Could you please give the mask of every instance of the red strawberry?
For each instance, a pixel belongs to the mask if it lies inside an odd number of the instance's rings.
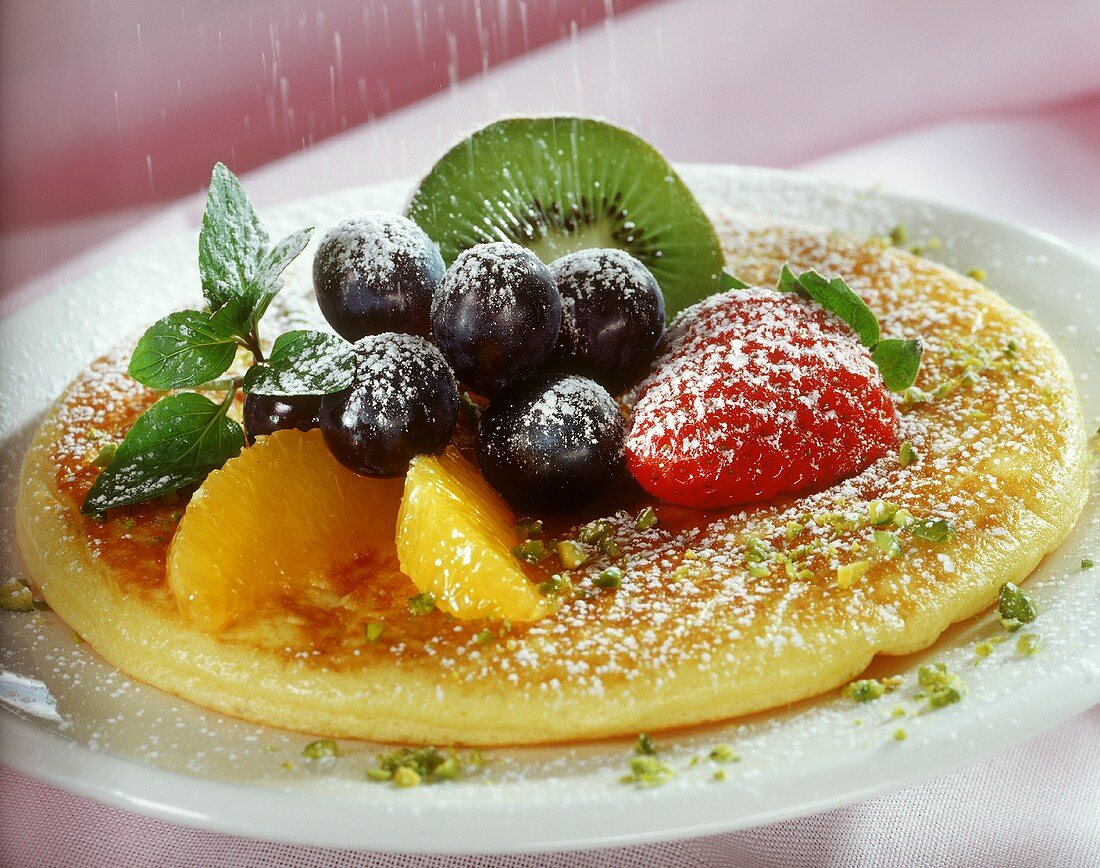
[[[898,417],[878,370],[852,330],[833,314],[795,294],[751,288],[713,296],[681,313],[668,331],[665,348],[652,373],[636,388],[632,424],[626,447],[627,466],[644,489],[662,500],[702,509],[742,504],[824,486],[856,473],[898,446]]]

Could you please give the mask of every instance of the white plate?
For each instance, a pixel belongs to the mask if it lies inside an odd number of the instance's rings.
[[[636,843],[734,830],[816,811],[900,787],[979,759],[1057,724],[1100,700],[1100,569],[1080,570],[1085,555],[1100,561],[1100,518],[1095,477],[1092,496],[1073,536],[1036,571],[1028,586],[1042,612],[1033,629],[1043,637],[1040,653],[1020,657],[1008,641],[975,667],[974,643],[1001,631],[990,615],[953,627],[928,653],[875,663],[876,674],[910,673],[925,659],[942,659],[965,677],[970,693],[961,703],[930,714],[890,717],[896,703],[916,712],[912,682],[889,699],[858,706],[835,694],[782,711],[663,737],[662,757],[680,772],[664,787],[643,791],[618,783],[630,755],[630,742],[487,752],[490,760],[482,776],[463,782],[401,790],[364,781],[375,750],[368,744],[347,743],[331,768],[311,770],[299,758],[308,737],[256,726],[201,709],[133,681],[106,665],[50,613],[0,617],[0,699],[22,710],[0,712],[0,761],[47,782],[141,813],[258,838],[374,850],[467,853],[553,850]],[[982,266],[991,285],[1044,324],[1071,361],[1092,427],[1100,414],[1100,268],[1055,239],[951,208],[878,192],[845,188],[801,175],[726,167],[686,167],[683,174],[703,199],[757,213],[799,218],[868,236],[904,222],[915,241],[939,236],[945,245],[934,255],[960,270]],[[40,413],[88,360],[167,311],[197,298],[196,238],[191,233],[75,281],[0,323],[0,379],[3,383],[0,543],[12,574],[21,569],[11,548],[11,503],[18,460]],[[369,207],[400,210],[408,187],[397,183],[294,204],[264,215],[274,231],[329,224],[353,210]],[[718,742],[730,742],[743,758],[716,782],[712,762],[689,763]],[[306,255],[290,279],[309,279]],[[892,739],[899,724],[908,732],[906,741]]]

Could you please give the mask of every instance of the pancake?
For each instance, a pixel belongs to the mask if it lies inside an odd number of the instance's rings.
[[[405,601],[417,591],[399,571],[394,553],[381,549],[334,569],[318,592],[266,606],[222,631],[207,634],[182,618],[165,580],[165,554],[186,498],[119,509],[102,522],[80,516],[79,505],[95,477],[96,439],[123,431],[157,396],[126,377],[126,354],[107,355],[78,377],[46,417],[24,461],[18,509],[19,542],[35,583],[58,614],[108,661],[134,677],[207,707],[255,721],[318,734],[410,743],[497,745],[592,739],[722,720],[827,692],[859,674],[876,654],[906,654],[930,646],[947,626],[989,608],[1004,581],[1020,582],[1068,533],[1085,502],[1087,462],[1080,406],[1064,358],[1036,324],[977,282],[899,250],[802,225],[712,212],[732,273],[753,284],[774,285],[782,263],[844,277],[879,317],[885,337],[923,336],[926,355],[916,391],[898,400],[902,436],[921,458],[903,469],[895,455],[826,490],[743,509],[701,513],[646,499],[626,485],[574,522],[606,517],[625,556],[622,586],[616,593],[584,594],[606,561],[572,572],[580,593],[543,621],[501,629],[495,642],[479,641],[485,622],[458,622],[439,612],[412,616]],[[916,517],[949,519],[957,535],[940,543],[906,538],[904,555],[890,560],[876,553],[866,515],[876,500],[906,509]],[[646,504],[655,506],[660,522],[646,531],[635,530],[633,515]],[[387,628],[378,642],[365,642],[362,626],[366,609]],[[747,551],[766,551],[771,575],[751,575]],[[303,282],[287,290],[308,294]]]

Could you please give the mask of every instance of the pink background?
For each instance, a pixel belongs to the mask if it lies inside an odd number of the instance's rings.
[[[638,129],[675,160],[752,163],[808,169],[839,180],[887,187],[979,210],[1054,233],[1100,260],[1100,4],[1093,0],[952,0],[844,0],[752,2],[741,0],[423,0],[412,2],[149,0],[41,0],[0,5],[0,313],[12,310],[78,273],[172,232],[196,227],[211,163],[219,158],[244,173],[248,190],[261,207],[350,185],[418,174],[462,133],[503,113],[559,111],[599,114]],[[765,829],[678,845],[615,851],[614,865],[964,864],[1097,865],[1100,859],[1100,711],[1096,709],[996,758],[894,795]],[[268,845],[175,827],[86,802],[9,772],[0,772],[0,865],[354,865],[399,864],[385,857]],[[456,861],[458,865],[613,864],[599,856]],[[400,864],[441,865],[427,857]]]

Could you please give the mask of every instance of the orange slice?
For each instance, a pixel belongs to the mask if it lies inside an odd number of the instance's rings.
[[[189,502],[167,553],[167,580],[181,612],[203,630],[218,630],[279,595],[301,593],[323,584],[327,572],[368,552],[383,557],[394,554],[394,536],[403,480],[362,478],[335,461],[318,431],[285,430],[263,438],[208,476]]]
[[[439,456],[420,456],[412,461],[406,480],[404,496],[397,522],[397,551],[401,569],[422,592],[433,594],[437,607],[460,619],[506,619],[517,622],[537,620],[554,610],[550,602],[539,592],[511,551],[519,541],[515,528],[515,516],[474,467],[451,446]]]

